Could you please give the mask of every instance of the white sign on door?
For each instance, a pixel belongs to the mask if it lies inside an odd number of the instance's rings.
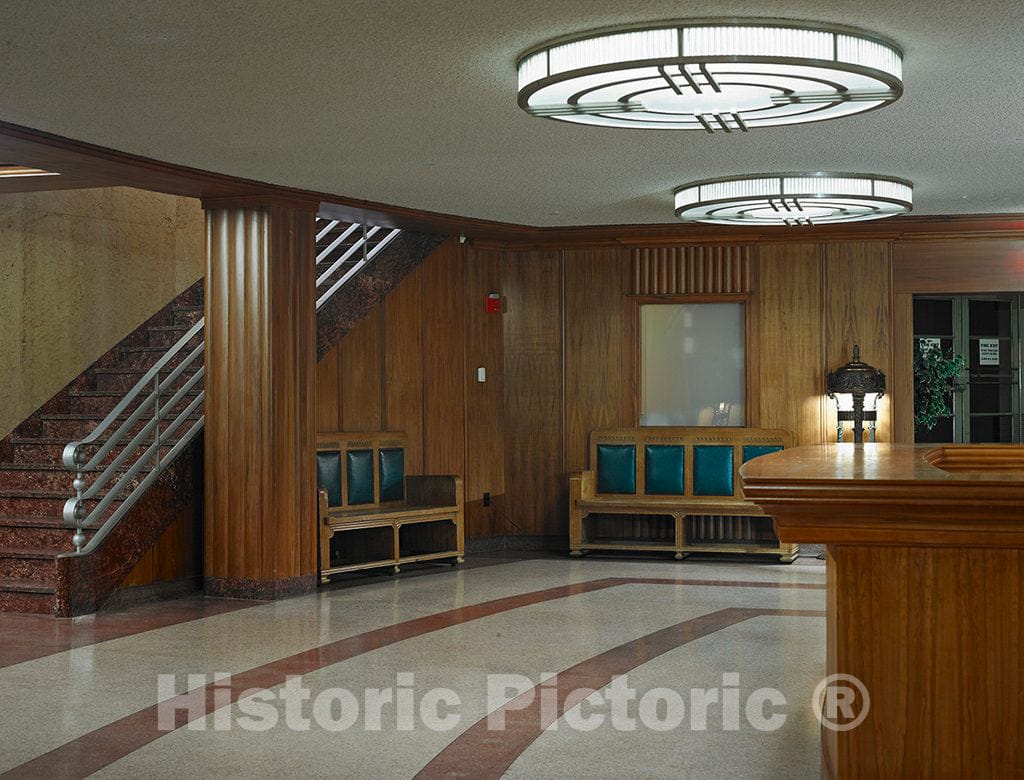
[[[919,345],[922,352],[931,349],[937,349],[941,350],[941,339],[937,338],[919,338]]]
[[[998,366],[1000,363],[1000,339],[979,339],[979,365],[986,366]]]

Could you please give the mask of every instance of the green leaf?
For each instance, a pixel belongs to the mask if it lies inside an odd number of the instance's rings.
[[[965,364],[964,356],[953,353],[951,349],[945,353],[932,343],[920,340],[915,343],[913,368],[914,372],[914,399],[915,423],[930,430],[934,428],[939,418],[952,415],[951,402],[953,392],[962,392],[966,385],[961,377]]]

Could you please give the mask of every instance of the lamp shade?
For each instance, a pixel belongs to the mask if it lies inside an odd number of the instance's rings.
[[[871,441],[875,440],[878,400],[885,392],[886,382],[884,373],[861,361],[859,346],[854,346],[852,360],[827,375],[827,390],[829,397],[835,401],[837,410],[837,441],[843,442],[843,423],[852,423],[855,443],[862,444],[864,423],[868,423]]]
[[[880,396],[885,393],[886,383],[885,374],[861,360],[859,346],[854,346],[852,360],[827,375],[827,389],[830,396],[838,394],[864,395],[873,394]]]

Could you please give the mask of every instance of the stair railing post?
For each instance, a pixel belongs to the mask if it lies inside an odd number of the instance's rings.
[[[161,455],[160,448],[161,450],[160,441],[161,437],[160,430],[161,411],[160,404],[160,389],[159,372],[153,377],[154,389],[154,436],[156,445],[155,452],[155,469],[159,471],[160,465]]]
[[[84,514],[82,502],[82,495],[87,486],[83,472],[79,469],[73,482],[73,487],[76,493],[75,506],[75,510],[76,530],[72,537],[72,542],[75,547],[76,552],[80,552],[86,541],[81,521]],[[76,458],[76,462],[81,466],[81,461]]]

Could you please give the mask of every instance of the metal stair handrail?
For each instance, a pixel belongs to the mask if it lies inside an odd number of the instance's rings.
[[[363,224],[363,235],[361,241],[354,245],[335,261],[322,273],[318,274],[317,281],[317,290],[329,281],[331,275],[339,269],[355,252],[357,247],[361,246],[363,250],[363,256],[357,261],[338,279],[329,286],[323,293],[318,295],[316,306],[317,311],[340,290],[349,280],[363,269],[370,262],[400,234],[401,230],[393,227],[370,251],[366,249],[368,239],[378,232],[381,228],[375,226],[368,230]]]
[[[204,332],[205,317],[202,317],[144,373],[138,381],[88,435],[65,445],[62,455],[64,469],[74,473],[72,484],[75,494],[65,501],[62,514],[64,523],[75,530],[72,539],[76,551],[67,555],[87,555],[95,550],[167,467],[179,456],[204,427],[206,417],[201,412],[206,390],[199,385],[205,379],[205,365],[200,361],[205,351],[205,339],[190,348],[190,343]],[[318,297],[315,305],[318,310],[402,232],[394,227],[370,249],[367,242],[383,228],[352,223],[316,255]],[[337,220],[318,219],[316,239],[318,245],[341,222]],[[333,252],[361,228],[362,234],[339,258],[331,260]],[[361,249],[363,255],[334,282],[330,278]],[[176,389],[172,388],[198,360],[201,365]],[[178,411],[174,411],[197,386],[195,397]],[[84,529],[98,526],[96,532],[86,544]],[[104,462],[127,437],[128,441],[104,467]],[[98,475],[89,483],[85,474],[97,471]],[[178,438],[166,453],[161,452],[174,437]],[[129,433],[144,419],[143,424],[133,436]],[[98,447],[91,457],[87,451],[92,445]],[[171,368],[171,363],[183,355],[181,362]],[[136,478],[148,468],[146,475],[135,483]],[[105,517],[108,510],[118,501],[118,505]],[[97,502],[90,509],[85,502]],[[134,461],[122,472],[133,456]]]

